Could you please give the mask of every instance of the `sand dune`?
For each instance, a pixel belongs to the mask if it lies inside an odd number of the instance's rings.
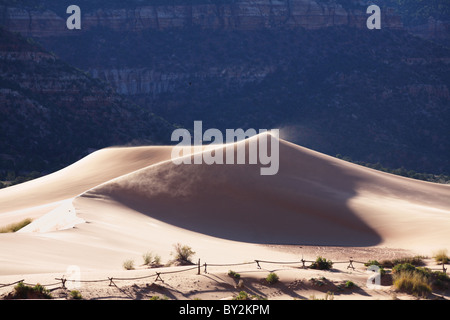
[[[447,234],[450,229],[450,186],[422,182],[391,175],[354,165],[292,144],[281,140],[280,149],[280,170],[276,176],[261,176],[258,165],[174,165],[171,161],[145,168],[101,185],[86,192],[78,199],[78,203],[92,199],[109,199],[156,219],[182,228],[224,239],[256,243],[368,246],[372,245],[435,246],[449,245],[450,238]]]
[[[55,173],[18,185],[0,190],[0,226],[11,222],[15,222],[27,217],[36,218],[61,205],[60,201],[74,197],[106,181],[163,160],[169,159],[171,147],[154,147],[108,148],[95,152],[75,163]]]
[[[450,186],[423,182],[391,175],[345,162],[280,140],[280,162],[278,175],[266,176],[260,175],[260,165],[174,164],[169,160],[172,147],[106,149],[96,153],[55,174],[13,188],[0,191],[1,216],[4,222],[20,210],[39,208],[40,214],[54,210],[34,222],[21,233],[0,235],[0,274],[50,272],[63,270],[71,263],[88,270],[118,269],[126,258],[139,259],[144,251],[158,252],[164,260],[170,259],[173,243],[180,242],[192,246],[199,256],[217,262],[239,262],[264,256],[277,254],[280,259],[289,259],[289,253],[277,253],[258,244],[325,245],[336,246],[377,246],[403,248],[426,252],[450,246]],[[70,211],[71,217],[79,219],[72,229],[72,220],[66,220]],[[46,207],[37,207],[72,198],[72,200]],[[64,230],[51,232],[63,220]],[[249,140],[239,143],[248,144]]]

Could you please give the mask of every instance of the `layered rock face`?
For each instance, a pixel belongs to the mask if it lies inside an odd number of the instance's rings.
[[[358,9],[344,9],[340,4],[328,4],[307,0],[241,0],[231,4],[180,5],[176,6],[145,6],[132,9],[100,9],[93,12],[84,12],[81,7],[82,19],[82,26],[81,31],[86,31],[96,27],[107,27],[117,31],[138,31],[148,29],[156,29],[179,28],[187,26],[198,26],[204,28],[219,28],[241,30],[258,30],[264,28],[272,28],[281,26],[313,29],[342,25],[366,28],[366,21],[369,15],[365,11],[365,7]],[[27,36],[42,37],[54,35],[64,35],[74,34],[73,30],[68,30],[66,26],[66,20],[69,15],[63,12],[46,11],[42,12],[10,7],[1,7],[0,12],[0,23],[10,30],[19,32]],[[392,28],[397,29],[402,27],[401,18],[388,8],[381,8],[381,17],[384,28]]]

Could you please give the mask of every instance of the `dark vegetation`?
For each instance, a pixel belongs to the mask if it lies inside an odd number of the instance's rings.
[[[160,144],[169,141],[173,126],[163,119],[125,99],[114,92],[109,86],[98,79],[93,78],[83,71],[70,66],[36,44],[19,35],[0,28],[0,89],[1,112],[0,123],[0,181],[9,181],[16,184],[62,168],[98,149],[116,145]],[[16,58],[17,52],[22,52],[24,56]]]

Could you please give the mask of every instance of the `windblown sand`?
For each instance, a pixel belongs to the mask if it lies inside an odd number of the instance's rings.
[[[352,259],[378,259],[420,254],[430,256],[436,250],[450,247],[450,186],[423,182],[379,172],[324,155],[280,139],[279,173],[271,176],[260,175],[260,165],[237,165],[176,165],[170,161],[172,147],[110,148],[98,151],[56,173],[0,191],[0,227],[30,217],[34,219],[33,223],[13,234],[0,234],[0,285],[27,278],[29,282],[55,282],[54,278],[65,274],[69,266],[78,266],[86,279],[106,278],[115,275],[144,275],[155,270],[141,266],[143,253],[150,251],[161,256],[163,264],[172,259],[173,243],[189,245],[195,251],[194,260],[214,264],[232,264],[258,260],[283,261],[313,260],[319,255],[338,261]],[[86,298],[144,298],[163,291],[173,298],[222,299],[236,291],[234,280],[226,276],[229,266],[210,268],[211,273],[196,275],[196,271],[166,275],[164,283],[154,282],[153,278],[110,286],[107,282],[83,286]],[[300,298],[317,292],[306,279],[322,276],[324,271],[303,270],[297,265],[266,265],[261,270],[250,264],[234,268],[246,276],[248,288],[274,299]],[[363,285],[367,275],[362,265],[351,271],[342,264],[335,266],[340,272],[325,275],[331,287],[351,278]],[[269,270],[277,270],[285,280],[284,287],[268,288],[261,280]],[[389,290],[381,294],[371,294],[356,290],[339,298],[391,298]],[[133,259],[139,270],[125,272],[121,266],[126,259]],[[0,288],[1,295],[10,288]]]

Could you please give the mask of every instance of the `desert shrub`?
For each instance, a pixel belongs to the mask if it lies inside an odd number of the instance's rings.
[[[392,270],[394,273],[398,273],[406,271],[414,272],[416,269],[416,267],[409,263],[404,263],[402,264],[398,264],[393,267]]]
[[[347,288],[352,288],[356,285],[351,281],[346,281],[345,286]]]
[[[447,288],[449,283],[450,283],[450,278],[446,273],[439,271],[433,271],[428,268],[422,267],[417,267],[415,271],[417,273],[427,278],[430,282],[432,286],[432,287],[436,287],[441,289],[445,289]]]
[[[320,277],[319,279],[313,278],[312,277],[309,281],[313,284],[320,287],[324,285],[327,280],[325,277]]]
[[[164,295],[162,297],[155,295],[157,296],[153,296],[148,300],[168,300],[168,297]]]
[[[408,263],[414,266],[421,266],[425,265],[424,261],[422,256],[415,256],[413,257],[406,257],[398,258],[390,260],[384,260],[381,262],[381,266],[385,268],[392,268],[397,265],[402,264]]]
[[[309,299],[312,300],[334,300],[334,293],[332,292],[327,292],[325,296],[323,297],[325,298],[318,298],[314,295],[311,295]]]
[[[143,254],[144,265],[150,265],[153,261],[153,256],[151,252],[147,252]]]
[[[123,262],[123,268],[127,270],[133,270],[134,268],[134,261],[130,259]]]
[[[178,243],[174,245],[175,253],[174,253],[176,261],[184,263],[192,263],[191,258],[195,253],[192,249],[192,248],[186,245],[182,245]]]
[[[427,277],[417,272],[407,270],[395,273],[393,277],[393,283],[396,288],[401,291],[418,296],[425,296],[432,291],[430,283]]]
[[[160,265],[161,263],[161,257],[159,255],[155,255],[153,259],[154,264],[156,265]]]
[[[240,274],[235,272],[236,271],[229,270],[228,275],[229,276],[236,279],[240,279]]]
[[[28,218],[25,219],[19,222],[10,224],[4,227],[0,228],[0,233],[12,233],[17,231],[21,229],[32,222],[32,219]]]
[[[14,288],[14,292],[12,298],[15,299],[51,299],[52,297],[49,290],[37,283],[34,287],[26,285],[22,282],[19,282]]]
[[[450,278],[446,273],[439,271],[435,271],[432,275],[432,286],[436,287],[440,289],[447,289],[449,286],[450,282]]]
[[[240,291],[238,295],[232,298],[232,300],[266,300],[266,299],[260,296],[256,295],[250,295],[246,292],[244,291]]]
[[[396,265],[393,269],[394,274],[400,274],[404,272],[409,272],[414,274],[427,280],[427,283],[433,287],[435,287],[443,289],[447,288],[450,281],[450,277],[446,273],[439,271],[432,271],[431,269],[424,267],[415,267],[408,263],[404,264]]]
[[[71,299],[77,300],[81,300],[82,298],[82,297],[81,293],[77,290],[71,290],[69,294]]]
[[[382,263],[381,263],[376,260],[370,260],[364,264],[367,267],[369,267],[373,265],[378,267],[381,275],[385,275],[386,273],[385,269],[383,267]]]
[[[279,281],[279,278],[277,274],[272,272],[271,274],[270,272],[266,278],[267,283],[272,284],[273,284]]]
[[[312,269],[327,270],[328,270],[332,268],[333,262],[330,260],[325,259],[327,258],[323,258],[320,256],[318,257],[317,257],[316,261],[312,263],[313,264],[309,267]]]
[[[443,264],[441,263],[448,264],[449,262],[449,258],[447,254],[447,250],[445,248],[434,253],[433,257],[437,263]]]
[[[238,295],[235,297],[233,297],[233,300],[248,300],[250,299],[248,294],[244,291],[240,291]]]
[[[364,264],[367,267],[373,265],[380,267],[382,266],[381,263],[376,260],[370,260]]]

